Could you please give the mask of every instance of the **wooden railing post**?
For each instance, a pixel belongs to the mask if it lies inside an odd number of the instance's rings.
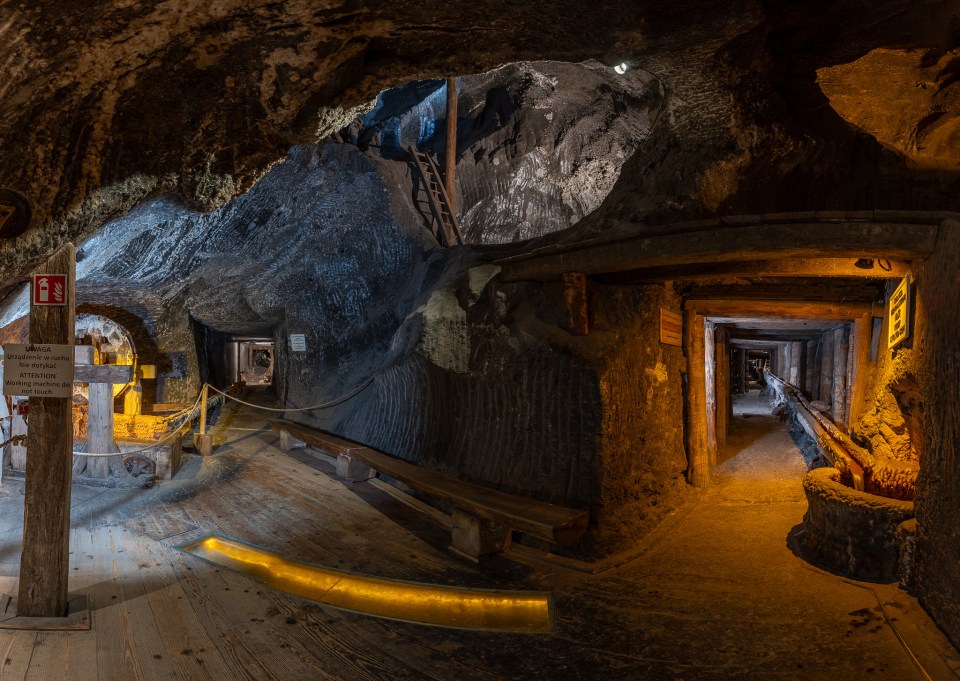
[[[207,422],[208,394],[208,386],[205,382],[201,390],[201,396],[199,433],[195,434],[194,439],[194,443],[195,447],[202,456],[208,456],[212,454],[212,436],[206,432]]]

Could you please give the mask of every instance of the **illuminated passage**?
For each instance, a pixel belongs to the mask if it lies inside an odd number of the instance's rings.
[[[536,633],[552,632],[553,611],[551,594],[544,592],[511,592],[492,590],[454,588],[375,578],[289,561],[278,555],[234,540],[212,536],[181,546],[182,550],[211,562],[252,576],[272,588],[337,607],[382,617],[434,625],[473,629]]]

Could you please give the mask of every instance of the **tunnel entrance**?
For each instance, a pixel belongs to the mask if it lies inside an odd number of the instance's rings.
[[[221,390],[234,389],[239,391],[254,390],[267,396],[275,394],[276,353],[273,329],[260,329],[244,333],[233,333],[221,331],[205,325],[194,319],[192,323],[197,349],[197,356],[200,379]]]
[[[236,338],[229,343],[229,347],[235,348],[237,356],[235,363],[236,373],[232,378],[234,383],[239,383],[246,387],[272,387],[274,370],[274,344],[272,340],[263,338],[255,339],[244,339]]]

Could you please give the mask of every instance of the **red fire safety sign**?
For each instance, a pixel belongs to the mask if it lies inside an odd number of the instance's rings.
[[[61,306],[66,305],[67,295],[67,275],[63,274],[33,274],[32,296],[31,299],[32,305],[54,305]]]

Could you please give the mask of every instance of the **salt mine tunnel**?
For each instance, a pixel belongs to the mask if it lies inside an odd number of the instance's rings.
[[[0,485],[0,676],[20,679],[952,679],[960,676],[960,43],[960,2],[615,2],[215,2],[1,3],[0,330],[3,384]]]

